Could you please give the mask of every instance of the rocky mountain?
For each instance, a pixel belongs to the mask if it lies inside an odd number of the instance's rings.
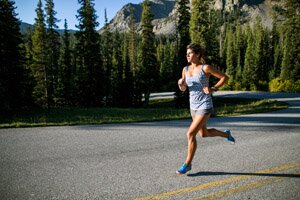
[[[154,17],[153,23],[154,27],[154,32],[157,34],[168,34],[172,33],[175,27],[175,19],[172,15],[176,9],[175,10],[176,0],[150,0],[151,7],[151,11]],[[136,23],[136,27],[139,32],[141,29],[142,7],[142,3],[136,4],[129,3],[124,6],[120,11],[118,11],[114,18],[109,22],[109,28],[112,32],[117,30],[121,32],[128,31],[129,29],[130,15],[132,11]],[[104,28],[100,29],[100,33],[104,30],[102,29]]]
[[[273,27],[272,26],[272,18],[271,13],[273,6],[282,6],[285,0],[213,0],[211,6],[216,10],[225,12],[229,12],[234,10],[239,9],[244,22],[245,21],[248,21],[253,24],[256,20],[257,16],[261,17],[263,25],[269,28]],[[152,14],[154,15],[153,26],[154,26],[153,31],[157,34],[170,34],[175,33],[175,25],[178,7],[176,0],[150,0]],[[141,32],[141,26],[142,4],[135,4],[129,3],[124,6],[115,16],[109,23],[109,28],[112,32],[117,30],[121,32],[128,31],[129,29],[130,13],[132,12],[135,19],[137,30]],[[99,32],[101,33],[103,31],[103,27]]]
[[[221,10],[227,12],[229,12],[235,9],[239,9],[243,21],[251,22],[249,23],[252,24],[256,21],[257,16],[258,17],[262,18],[262,23],[265,27],[270,28],[272,27],[272,11],[275,5],[276,6],[282,7],[285,1],[286,0],[216,0],[214,4],[214,9],[217,10]]]

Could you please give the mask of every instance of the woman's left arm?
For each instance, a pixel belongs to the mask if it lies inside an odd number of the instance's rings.
[[[224,73],[220,71],[214,67],[209,65],[205,65],[204,69],[203,69],[206,74],[211,75],[219,79],[219,80],[214,86],[210,88],[211,92],[216,91],[221,87],[228,81],[229,77]]]

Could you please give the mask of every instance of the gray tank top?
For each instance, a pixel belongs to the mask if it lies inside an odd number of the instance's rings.
[[[200,73],[196,75],[192,76],[189,75],[188,70],[188,65],[186,68],[186,83],[189,88],[189,93],[190,109],[194,110],[205,109],[209,109],[213,108],[212,98],[210,94],[205,94],[203,90],[204,87],[208,87],[209,85],[209,79],[205,74],[203,70],[204,65],[202,65]]]

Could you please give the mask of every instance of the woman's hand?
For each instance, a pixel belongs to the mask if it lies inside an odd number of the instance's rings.
[[[211,91],[209,87],[204,87],[203,90],[205,94],[209,94],[212,93],[212,89]]]
[[[203,90],[205,94],[210,94],[214,92],[218,91],[218,88],[214,87],[204,87]]]
[[[182,78],[178,80],[178,84],[179,88],[181,91],[185,91],[187,87],[186,83],[184,78]]]

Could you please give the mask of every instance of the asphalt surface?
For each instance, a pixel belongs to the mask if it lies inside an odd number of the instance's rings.
[[[143,123],[119,124],[84,126],[72,126],[33,128],[0,129],[0,200],[21,199],[141,199],[275,199],[300,199],[300,94],[278,94],[247,92],[217,92],[215,96],[234,97],[251,97],[274,99],[285,101],[291,105],[288,109],[268,113],[216,118],[211,118],[207,126],[222,130],[229,127],[238,142],[234,146],[220,138],[198,138],[198,148],[193,163],[193,169],[185,175],[174,174],[185,159],[187,150],[186,132],[191,120],[183,120]]]

